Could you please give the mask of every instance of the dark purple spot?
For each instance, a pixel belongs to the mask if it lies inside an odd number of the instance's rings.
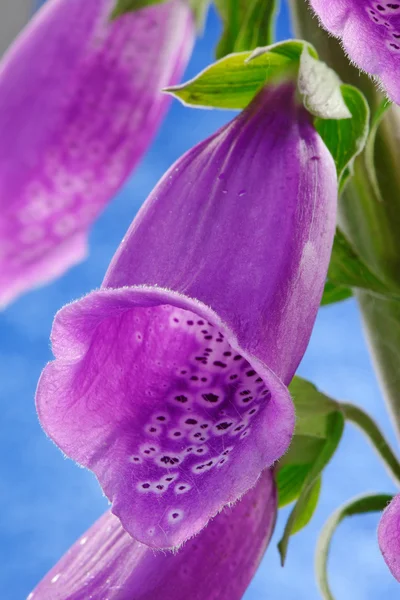
[[[207,423],[205,424],[203,424],[199,427],[202,429],[207,429],[209,426]]]
[[[235,361],[241,360],[242,358],[242,356],[240,355],[236,355],[234,358]]]
[[[206,382],[207,382],[207,378],[206,377],[202,377],[201,380],[201,381]]]
[[[200,320],[196,323],[198,323],[198,325],[204,325],[204,321],[202,320]]]
[[[166,480],[168,482],[172,481],[173,479],[173,477],[167,477]]]
[[[177,431],[178,432],[174,432],[173,436],[176,437],[180,437],[182,435],[181,432]]]
[[[179,319],[175,318],[174,319],[173,318],[174,322],[178,323],[179,321]]]
[[[220,423],[215,427],[219,430],[225,430],[232,426],[233,423],[231,422],[224,422]]]
[[[229,351],[227,351],[223,353],[223,355],[228,357],[232,355],[233,354]]]
[[[164,486],[162,485],[158,485],[155,487],[159,490],[163,490],[164,488]]]
[[[185,422],[186,424],[193,425],[197,424],[197,420],[196,420],[192,418],[188,418]]]
[[[270,393],[268,389],[266,389],[262,391],[262,395],[266,395]]]
[[[152,427],[151,427],[149,431],[152,433],[156,432],[158,430],[156,428]]]
[[[166,420],[164,416],[160,415],[161,416],[157,416],[156,419],[160,421],[164,421]]]
[[[194,321],[190,320],[189,321],[188,319],[187,324],[191,326],[194,324]]]
[[[235,375],[231,375],[230,378],[232,380],[237,379],[238,375],[234,374]]]
[[[184,490],[185,488],[184,484],[183,486],[182,484],[181,487],[180,485],[178,489],[180,490]]]
[[[219,396],[212,393],[208,393],[206,394],[202,394],[202,398],[208,402],[213,403],[217,402],[219,398]]]
[[[193,381],[198,381],[199,378],[196,376],[192,376],[190,379]]]
[[[199,432],[195,433],[194,436],[195,438],[199,438],[201,435],[201,433]]]
[[[213,364],[218,367],[222,368],[226,368],[227,366],[226,364],[220,361],[214,361],[214,363]]]
[[[173,513],[172,516],[173,519],[175,519],[179,517],[179,513]]]
[[[189,400],[188,399],[185,395],[179,395],[175,397],[175,400],[181,403],[185,403]]]
[[[172,460],[169,456],[166,455],[164,456],[159,460],[165,464],[168,464],[173,461]]]
[[[206,335],[204,339],[209,340],[211,340],[212,339],[212,335]]]
[[[246,372],[246,375],[249,377],[251,377],[255,375],[257,373],[253,370],[250,370]]]
[[[150,484],[148,483],[144,483],[143,485],[142,483],[142,488],[145,489],[146,489],[150,488]]]
[[[250,411],[249,412],[250,415],[254,414],[256,411],[255,407],[254,409],[253,409]]]
[[[259,377],[254,381],[257,383],[261,383],[262,382],[262,378],[260,377]]]
[[[248,395],[252,392],[249,390],[245,390],[239,393],[241,394],[239,395],[244,396]]]
[[[248,396],[248,397],[243,398],[243,402],[245,403],[249,402],[253,400],[253,397],[252,396]]]

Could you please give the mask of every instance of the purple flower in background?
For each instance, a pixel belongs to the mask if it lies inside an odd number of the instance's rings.
[[[0,67],[0,305],[5,305],[19,294],[59,275],[86,255],[88,228],[130,173],[150,143],[164,113],[168,99],[160,89],[178,81],[187,63],[194,39],[193,19],[186,2],[177,0],[128,14],[113,22],[108,21],[114,0],[50,0],[36,16],[6,55]]]
[[[271,472],[267,470],[263,474],[256,486],[231,508],[227,508],[217,515],[199,535],[185,544],[177,553],[157,552],[135,541],[125,532],[117,518],[108,512],[91,527],[48,574],[28,598],[32,600],[81,600],[106,598],[110,600],[210,600],[240,600],[254,574],[269,541],[274,527],[277,506],[275,486]]]
[[[380,548],[386,562],[393,576],[400,582],[400,495],[397,495],[383,513],[378,530],[378,536]]]
[[[123,526],[135,539],[155,547],[176,547],[201,530],[222,507],[237,500],[255,484],[262,470],[278,460],[289,446],[294,424],[293,406],[287,387],[307,346],[323,290],[334,233],[337,191],[336,172],[332,157],[315,130],[307,111],[297,103],[295,85],[289,82],[262,90],[246,110],[214,135],[188,152],[170,168],[144,205],[119,248],[104,281],[103,288],[62,309],[55,318],[51,341],[56,359],[45,368],[38,386],[37,405],[43,428],[68,456],[94,471]]]
[[[371,75],[377,76],[382,83],[390,99],[400,105],[400,3],[392,0],[310,0],[311,5],[319,17],[323,26],[336,37],[341,39],[343,46],[349,57],[356,65]]]

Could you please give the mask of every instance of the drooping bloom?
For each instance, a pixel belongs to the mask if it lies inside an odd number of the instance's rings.
[[[382,83],[390,99],[400,105],[400,2],[390,0],[310,0],[311,5],[317,14],[322,24],[331,34],[340,39],[351,61],[367,73],[377,77]]]
[[[150,195],[113,259],[102,288],[60,310],[53,325],[52,344],[56,360],[46,366],[38,386],[37,407],[43,428],[68,456],[94,471],[124,528],[139,541],[155,547],[176,547],[202,529],[223,506],[235,501],[255,484],[262,470],[275,462],[288,448],[294,425],[293,406],[286,385],[291,379],[306,348],[322,294],[334,232],[337,185],[334,161],[313,127],[307,111],[297,104],[295,86],[287,82],[262,90],[245,111],[210,138],[196,146],[175,163]]]
[[[378,538],[381,551],[386,562],[393,576],[400,582],[400,495],[397,495],[385,510],[380,521],[378,532]]]
[[[160,89],[179,79],[188,60],[194,37],[193,18],[185,0],[175,0],[125,15],[114,22],[108,20],[115,0],[49,0],[10,49],[0,67],[0,305],[4,305],[20,293],[59,275],[86,255],[88,228],[125,180],[148,146],[164,113],[168,99]]]
[[[177,553],[155,551],[135,541],[125,532],[117,518],[108,512],[83,535],[43,580],[28,598],[34,600],[85,600],[92,599],[126,600],[240,600],[252,577],[270,540],[276,518],[276,492],[271,472],[266,470],[255,487],[231,508],[226,508],[212,520],[200,534],[186,543]]]

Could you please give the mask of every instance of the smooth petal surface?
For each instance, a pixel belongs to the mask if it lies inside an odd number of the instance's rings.
[[[397,495],[383,513],[378,530],[378,538],[381,551],[386,562],[393,576],[400,582],[400,495]]]
[[[45,368],[38,387],[37,404],[43,428],[67,455],[95,472],[121,523],[135,539],[155,547],[176,547],[198,532],[225,505],[238,499],[255,484],[262,470],[275,462],[287,450],[294,427],[293,405],[286,387],[306,348],[323,289],[335,227],[336,173],[332,158],[311,125],[307,112],[296,104],[292,84],[263,91],[246,111],[215,135],[189,152],[172,167],[147,201],[117,253],[104,283],[106,287],[59,311],[51,334],[56,360]]]
[[[341,39],[343,46],[349,57],[356,65],[368,73],[377,76],[381,81],[390,99],[400,105],[400,3],[389,0],[310,0],[311,5],[319,17],[322,25],[335,36]]]
[[[255,487],[246,494],[234,507],[225,509],[195,538],[189,541],[176,553],[155,552],[134,540],[123,530],[118,519],[108,512],[93,525],[46,576],[30,596],[29,600],[160,600],[240,600],[256,569],[272,534],[276,513],[276,491],[271,473],[266,471]]]
[[[5,304],[24,291],[57,276],[85,256],[88,227],[125,180],[149,144],[164,113],[168,99],[160,89],[178,80],[187,62],[194,39],[194,28],[190,10],[185,2],[177,0],[128,14],[111,23],[109,19],[114,0],[49,0],[9,51],[0,67],[0,303]]]
[[[319,305],[330,255],[336,216],[337,187],[336,172],[331,155],[311,124],[310,115],[294,100],[294,89],[290,83],[263,90],[246,110],[216,134],[190,151],[172,166],[145,203],[116,253],[103,284],[107,287],[120,287],[124,285],[158,285],[198,299],[215,310],[226,324],[235,332],[242,347],[266,363],[286,384],[290,382],[306,349]]]

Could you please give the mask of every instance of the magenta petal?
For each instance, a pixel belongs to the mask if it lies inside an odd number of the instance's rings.
[[[322,24],[330,33],[341,39],[344,48],[353,62],[359,67],[368,73],[376,76],[380,79],[390,99],[400,105],[400,3],[389,0],[310,0],[311,5],[319,17]]]
[[[131,13],[112,23],[108,19],[115,0],[49,0],[9,51],[0,67],[0,245],[0,305],[5,304],[21,293],[62,273],[85,256],[88,229],[99,213],[116,192],[146,150],[163,116],[168,100],[160,89],[178,80],[187,62],[193,42],[194,29],[189,8],[179,0]]]
[[[393,576],[400,582],[400,495],[397,495],[385,510],[381,518],[378,530],[378,538],[381,551],[386,562]]]
[[[176,553],[155,552],[132,539],[122,528],[117,518],[108,512],[92,526],[45,577],[32,594],[28,600],[83,600],[93,599],[126,600],[240,600],[256,569],[272,534],[276,513],[276,493],[271,473],[266,471],[255,487],[246,494],[234,507],[225,509],[195,538],[189,541]]]
[[[235,501],[255,483],[264,467],[272,465],[288,448],[293,428],[293,408],[287,389],[267,367],[241,349],[234,335],[211,309],[186,297],[157,288],[132,287],[119,290],[102,290],[64,308],[56,318],[53,331],[53,346],[57,359],[45,369],[38,387],[39,416],[46,430],[66,454],[95,472],[113,506],[113,511],[134,538],[154,547],[176,547],[195,534],[225,505]]]
[[[331,156],[314,129],[304,108],[296,103],[294,86],[286,84],[261,92],[249,108],[211,138],[191,150],[172,167],[144,205],[111,264],[104,288],[61,310],[55,320],[52,337],[55,361],[47,366],[38,385],[37,408],[44,429],[66,454],[94,471],[127,532],[140,541],[156,547],[175,547],[199,531],[223,506],[238,499],[254,485],[263,469],[273,464],[287,449],[294,427],[294,409],[286,387],[305,351],[322,295],[334,232],[337,191],[336,170]]]

